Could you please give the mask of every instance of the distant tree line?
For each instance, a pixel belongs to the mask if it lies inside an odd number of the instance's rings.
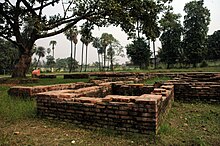
[[[215,31],[212,35],[208,36],[207,34],[208,30],[208,26],[210,22],[210,13],[207,8],[203,6],[205,1],[200,0],[198,1],[194,1],[190,2],[185,5],[184,10],[187,13],[184,17],[183,27],[178,19],[182,16],[173,13],[171,10],[164,14],[160,22],[162,29],[163,34],[159,37],[162,44],[162,49],[161,47],[158,53],[158,57],[162,60],[160,61],[167,64],[167,68],[171,67],[178,63],[188,68],[191,64],[194,68],[199,63],[206,60],[216,60],[220,59],[220,31]]]
[[[192,1],[185,4],[184,11],[187,13],[184,17],[183,27],[180,21],[181,15],[173,13],[172,7],[168,7],[166,12],[164,12],[160,20],[159,19],[155,20],[155,27],[151,27],[151,29],[146,32],[143,27],[145,22],[140,21],[137,25],[137,37],[134,37],[134,41],[126,47],[128,56],[134,64],[139,66],[141,69],[146,68],[149,64],[149,60],[151,52],[149,52],[149,40],[152,40],[154,43],[155,38],[159,38],[162,45],[158,52],[157,57],[155,54],[155,48],[153,48],[154,60],[157,58],[162,62],[166,64],[168,69],[172,67],[176,64],[178,64],[182,67],[189,67],[191,66],[196,67],[198,63],[207,60],[216,60],[220,59],[220,31],[215,31],[212,35],[208,36],[207,34],[208,30],[208,26],[210,22],[210,13],[208,9],[204,5],[204,0],[197,1]],[[145,35],[146,40],[143,39],[141,40],[147,44],[141,46],[145,49],[140,48],[141,45],[140,32]],[[156,69],[156,61],[154,61],[154,66]]]

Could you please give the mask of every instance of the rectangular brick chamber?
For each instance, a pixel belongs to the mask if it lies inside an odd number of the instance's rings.
[[[185,102],[189,102],[200,101],[214,103],[220,103],[220,74],[218,73],[187,73],[189,74],[182,75],[178,78],[177,79],[172,81],[174,85],[175,99],[176,100],[180,100]]]
[[[125,84],[122,82],[108,82],[93,86],[85,87],[72,90],[61,90],[51,91],[35,94],[36,99],[37,103],[37,112],[39,116],[53,119],[57,119],[71,122],[83,127],[88,128],[106,128],[123,132],[132,132],[146,134],[156,134],[163,119],[170,107],[174,97],[174,86],[170,83],[166,83],[157,88],[141,84]]]

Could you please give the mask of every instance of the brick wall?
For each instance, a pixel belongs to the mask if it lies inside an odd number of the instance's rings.
[[[108,95],[103,98],[96,97],[76,96],[76,94],[63,91],[62,93],[54,92],[53,91],[44,93],[40,93],[36,95],[37,105],[37,111],[39,116],[70,121],[88,128],[95,128],[99,127],[103,128],[109,128],[114,130],[130,132],[135,132],[147,134],[156,133],[161,122],[162,118],[170,106],[171,101],[173,98],[173,85],[164,85],[163,87],[153,90],[151,94],[144,94],[140,96],[132,96],[112,95]],[[109,83],[107,83],[101,87],[105,86],[109,87]]]
[[[220,83],[210,82],[184,82],[182,83],[174,83],[175,87],[175,98],[176,100],[189,101],[197,100],[201,101],[205,101],[218,102],[220,103]]]
[[[51,85],[45,86],[36,86],[32,87],[18,86],[11,87],[8,91],[8,93],[10,96],[14,96],[18,97],[27,98],[31,97],[36,94],[38,93],[52,91],[57,90],[74,89],[78,89],[84,87],[86,87],[94,85],[95,84],[89,83],[77,82],[79,83],[62,84]]]

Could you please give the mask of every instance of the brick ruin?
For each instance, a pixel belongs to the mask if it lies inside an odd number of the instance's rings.
[[[175,87],[174,92],[175,90],[175,100],[188,101],[186,102],[198,101],[202,101],[216,103],[220,103],[220,74],[206,73],[198,73],[196,74],[191,73],[180,75],[179,76],[179,77],[172,81]]]
[[[128,77],[121,75],[112,74],[112,73],[105,76],[99,73],[96,79],[92,80],[88,83],[76,83],[47,86],[23,87],[12,87],[8,93],[13,96],[19,96],[24,98],[29,97],[35,97],[37,102],[37,112],[39,116],[55,119],[59,119],[77,124],[86,128],[106,128],[123,132],[134,132],[146,134],[157,133],[158,129],[170,107],[175,95],[175,100],[186,100],[190,101],[194,99],[199,100],[220,101],[220,75],[211,73],[194,73],[172,74],[141,74],[134,77],[128,73]],[[152,85],[146,85],[139,82],[155,76],[169,76],[174,79],[163,83],[159,83]]]

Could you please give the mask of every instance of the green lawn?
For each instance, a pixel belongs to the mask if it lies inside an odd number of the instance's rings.
[[[31,86],[42,85],[46,85],[61,84],[69,83],[82,82],[87,82],[90,80],[88,79],[63,79],[63,76],[57,76],[57,78],[53,79],[49,79],[47,78],[43,79],[39,79],[38,83],[30,84],[23,84],[26,86]]]
[[[148,79],[145,81],[145,84],[150,85],[154,84],[156,82],[164,82],[171,79],[172,78],[168,77],[164,76],[165,77],[156,77]]]

